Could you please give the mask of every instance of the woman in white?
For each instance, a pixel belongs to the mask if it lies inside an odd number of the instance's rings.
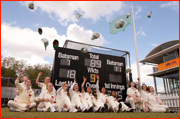
[[[53,92],[53,84],[52,83],[48,83],[47,88],[47,90],[42,92],[41,93],[38,98],[39,102],[40,102],[37,108],[37,111],[49,111],[50,109],[50,112],[55,112],[56,111],[54,107],[55,107],[55,104],[56,94],[57,93]]]
[[[99,90],[99,75],[96,75],[97,80],[96,87],[97,99],[99,102],[101,106],[102,107],[101,112],[105,112],[103,111],[109,112],[110,105],[108,99],[108,95],[106,95],[106,90],[103,86],[101,89],[101,93]]]
[[[164,105],[157,95],[154,93],[154,89],[151,85],[150,90],[150,92],[147,96],[147,98],[144,103],[145,107],[145,112],[149,111],[148,110],[148,108],[149,106],[150,112],[156,112],[160,113],[169,112],[169,107],[166,105]]]
[[[41,92],[48,90],[47,89],[47,84],[51,82],[51,78],[50,77],[46,77],[44,80],[44,83],[39,82],[39,80],[40,76],[44,73],[40,72],[37,77],[36,82],[37,85],[42,88]],[[57,92],[56,91],[55,89],[53,85],[53,92]]]
[[[147,86],[144,84],[143,83],[141,87],[141,85],[138,77],[138,86],[139,84],[138,88],[139,87],[141,99],[143,100],[143,111],[145,109],[144,102],[147,97],[148,93],[149,93],[148,90]]]
[[[87,111],[88,107],[87,103],[83,100],[82,95],[79,91],[79,87],[77,83],[76,84],[76,79],[74,79],[74,82],[71,86],[69,90],[70,95],[71,99],[71,102],[74,107],[81,108],[79,109],[83,112]]]
[[[16,102],[12,100],[8,101],[8,105],[10,109],[10,111],[21,111],[19,112],[29,111],[36,106],[36,103],[34,101],[34,93],[32,89],[30,88],[31,86],[31,80],[27,79],[29,80],[26,80],[24,84],[26,85],[24,86],[22,86],[19,82],[20,77],[23,73],[23,71],[22,69],[19,73],[19,75],[15,81],[15,85],[18,89],[19,95],[18,102]]]
[[[84,101],[85,99],[89,107],[89,111],[88,109],[89,112],[92,111],[93,106],[95,106],[93,110],[95,112],[96,112],[100,111],[101,107],[102,106],[98,103],[100,103],[91,93],[91,87],[87,87],[87,92],[84,91],[84,85],[87,79],[88,78],[83,77],[84,80],[81,86],[81,91],[82,89],[81,93],[82,91],[82,95],[84,99]]]
[[[59,107],[57,109],[59,112],[64,111],[68,111],[69,109],[69,112],[77,112],[77,111],[73,106],[70,100],[70,99],[67,94],[68,85],[67,85],[65,81],[62,86],[63,87],[60,87],[57,91],[56,106],[57,107]]]
[[[132,109],[135,111],[136,109],[135,105],[137,105],[137,109],[142,110],[142,106],[143,102],[142,100],[139,92],[136,88],[136,86],[134,82],[131,82],[130,86],[127,90],[127,94],[126,101],[128,103],[130,103]]]
[[[26,87],[25,82],[27,79],[28,81],[28,77],[27,76],[23,76],[22,80],[21,78],[21,83],[18,84],[25,88]],[[16,89],[16,94],[17,94],[15,98],[14,99],[15,102],[17,102],[19,97],[19,92],[17,87]],[[31,86],[30,88],[32,89]]]
[[[119,112],[121,109],[122,112],[126,112],[124,111],[129,112],[130,112],[134,111],[122,102],[117,102],[120,100],[115,98],[117,97],[115,97],[116,95],[115,91],[113,91],[112,90],[111,95],[109,98],[110,107],[112,108],[114,112]]]

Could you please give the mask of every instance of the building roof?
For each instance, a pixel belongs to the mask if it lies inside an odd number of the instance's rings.
[[[140,62],[144,63],[145,62],[158,64],[163,63],[163,54],[165,54],[179,48],[179,40],[171,40],[173,41],[169,41],[164,43],[160,45],[155,48],[149,53],[148,54],[145,58],[146,59],[141,60]]]
[[[164,76],[164,74],[170,74],[174,72],[178,72],[179,68],[179,66],[175,66],[177,67],[174,67],[160,71],[149,74],[148,75],[148,76],[152,76],[159,77]]]

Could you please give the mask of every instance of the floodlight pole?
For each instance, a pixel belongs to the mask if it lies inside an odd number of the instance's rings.
[[[138,53],[137,47],[136,34],[135,26],[134,15],[133,7],[133,3],[131,3],[132,11],[133,24],[134,34],[135,46],[136,56],[137,70],[137,77],[138,75],[137,80],[138,78],[140,82],[140,71],[139,66]],[[141,85],[141,82],[140,83]]]

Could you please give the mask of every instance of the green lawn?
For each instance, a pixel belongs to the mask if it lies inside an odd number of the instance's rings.
[[[1,108],[1,117],[4,118],[178,118],[179,116],[179,114],[177,113],[137,113],[139,112],[131,113],[125,113],[127,112],[121,113],[112,113],[114,112],[108,113],[84,113],[78,112],[78,113],[60,112],[53,112],[55,113],[47,112],[36,112],[35,109],[32,109],[31,112],[9,112],[9,108]]]

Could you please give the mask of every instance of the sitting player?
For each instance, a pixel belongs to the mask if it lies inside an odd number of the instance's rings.
[[[19,75],[15,81],[15,85],[17,88],[19,93],[18,102],[12,101],[14,100],[9,100],[8,103],[8,105],[10,109],[10,111],[18,111],[22,112],[29,111],[36,106],[36,103],[34,101],[34,93],[32,89],[31,88],[31,80],[28,79],[24,82],[25,86],[22,86],[19,82],[20,77],[23,73],[23,71],[22,69],[19,73]]]
[[[53,90],[53,84],[52,83],[48,83],[47,88],[47,90],[42,92],[41,93],[38,98],[39,103],[40,102],[37,108],[37,111],[45,111],[43,112],[47,111],[54,112],[56,111],[55,108],[55,104],[56,94]]]

